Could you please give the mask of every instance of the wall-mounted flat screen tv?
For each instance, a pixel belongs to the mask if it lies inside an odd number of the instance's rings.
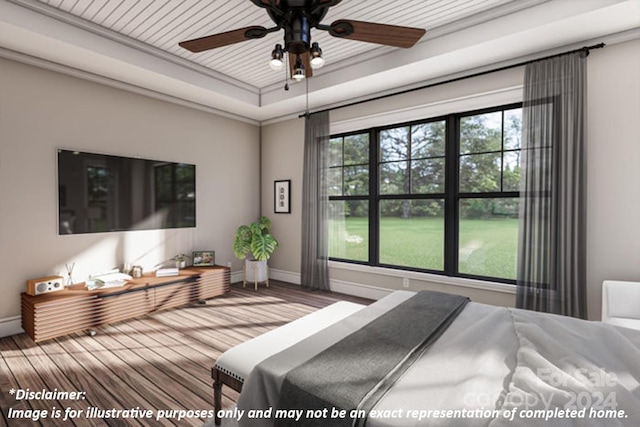
[[[125,157],[60,149],[58,153],[58,214],[59,234],[76,234],[134,230],[180,228],[196,226],[196,182],[195,165],[137,158]]]

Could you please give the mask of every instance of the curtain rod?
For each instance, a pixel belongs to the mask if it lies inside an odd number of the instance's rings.
[[[425,85],[392,93],[357,101],[350,103],[316,111],[312,113],[308,111],[298,116],[298,118],[307,117],[311,114],[329,111],[349,107],[390,97],[404,94],[433,87],[451,83],[467,79],[477,77],[518,67],[533,63],[538,61],[545,60],[583,51],[585,56],[589,55],[590,50],[595,49],[604,48],[606,43],[600,43],[590,46],[584,46],[584,47],[540,58],[529,60],[517,63],[475,73]]]

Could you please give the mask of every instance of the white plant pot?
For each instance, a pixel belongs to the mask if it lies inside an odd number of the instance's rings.
[[[246,281],[251,283],[256,282],[266,282],[268,279],[268,272],[267,261],[245,260],[245,271]]]

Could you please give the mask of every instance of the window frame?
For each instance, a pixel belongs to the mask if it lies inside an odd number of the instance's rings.
[[[348,132],[332,134],[330,139],[354,135],[369,134],[369,195],[345,196],[343,191],[343,196],[329,196],[330,201],[369,200],[369,261],[354,260],[332,257],[328,258],[333,261],[399,270],[440,275],[450,277],[456,277],[515,285],[515,280],[511,279],[462,273],[459,270],[459,203],[463,199],[519,198],[520,191],[502,191],[504,184],[504,156],[505,152],[522,151],[522,147],[515,149],[505,149],[505,133],[504,112],[523,107],[522,101],[502,105],[454,113]],[[430,123],[445,121],[444,180],[444,193],[412,193],[412,187],[407,194],[380,194],[379,178],[381,161],[380,144],[380,133],[386,130]],[[444,226],[443,271],[380,263],[380,203],[384,200],[408,200],[444,200]],[[501,111],[502,115],[501,125],[502,137],[500,151],[500,188],[497,192],[459,192],[461,151],[460,142],[460,126],[462,118]],[[409,180],[411,184],[411,143],[407,160],[408,166]]]

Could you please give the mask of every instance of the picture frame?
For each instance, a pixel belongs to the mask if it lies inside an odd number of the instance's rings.
[[[206,251],[193,251],[192,255],[193,267],[211,266],[215,266],[215,251],[211,250]]]
[[[274,183],[274,213],[290,214],[291,212],[290,198],[291,186],[291,180],[275,180]]]

